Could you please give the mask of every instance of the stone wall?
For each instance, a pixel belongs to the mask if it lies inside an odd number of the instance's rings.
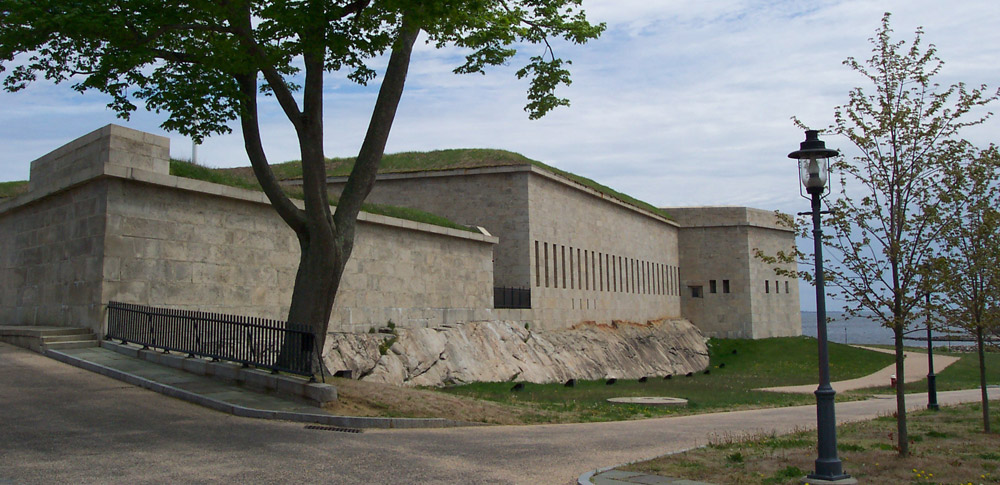
[[[70,142],[30,163],[29,192],[14,198],[0,200],[0,324],[78,326],[83,322],[95,322],[102,318],[101,295],[108,184],[105,174],[109,173],[128,174],[132,167],[152,171],[167,171],[169,162],[168,139],[118,126],[109,125]]]
[[[5,324],[88,326],[101,333],[103,306],[110,300],[166,307],[232,313],[279,319],[286,317],[298,261],[298,243],[292,231],[281,221],[261,193],[171,176],[168,163],[151,163],[141,153],[164,154],[144,133],[111,125],[87,135],[32,164],[47,169],[33,171],[32,191],[0,204],[0,320]],[[354,253],[346,268],[331,322],[331,331],[361,331],[393,321],[400,326],[422,327],[492,317],[492,253],[496,237],[364,213],[360,214]],[[106,151],[92,149],[93,145],[110,147]]]
[[[527,196],[528,172],[515,167],[494,168],[425,172],[416,177],[411,174],[381,174],[366,201],[371,203],[410,207],[446,217],[455,222],[472,227],[483,227],[491,234],[499,237],[501,242],[495,249],[494,282],[495,286],[529,288],[530,274],[528,264],[528,203]],[[330,177],[328,184],[332,195],[339,196],[346,182],[346,177]]]
[[[797,280],[777,275],[772,267],[753,255],[756,248],[770,255],[795,248],[794,232],[778,224],[773,212],[741,207],[666,208],[682,226],[680,235],[682,314],[696,325],[708,336],[728,338],[762,338],[778,336],[793,336],[801,334],[801,323]],[[795,270],[794,263],[784,269]]]
[[[484,227],[493,236],[361,213],[354,253],[348,264],[332,317],[333,331],[363,331],[392,322],[402,327],[419,328],[482,320],[505,320],[540,331],[570,327],[581,322],[644,321],[685,317],[710,335],[745,339],[799,334],[798,286],[751,255],[756,248],[770,254],[793,247],[794,234],[776,224],[774,213],[745,208],[674,208],[675,222],[624,203],[558,175],[530,165],[379,176],[371,201],[418,207],[466,224]],[[170,176],[167,139],[112,125],[79,138],[32,163],[29,193],[0,202],[0,323],[101,327],[104,304],[109,300],[282,319],[286,316],[299,255],[296,238],[272,210],[262,193]],[[493,309],[493,286],[531,287],[532,309]],[[344,181],[330,179],[332,192]]]
[[[681,316],[677,283],[677,225],[660,217],[616,200],[548,171],[527,165],[380,175],[368,202],[413,207],[445,216],[460,223],[483,227],[499,238],[494,265],[494,286],[532,288],[532,309],[495,309],[493,313],[498,319],[531,323],[538,328],[565,328],[584,321],[610,322],[617,319],[639,322]],[[328,182],[332,194],[338,195],[346,182],[345,177],[331,177]]]
[[[533,313],[540,328],[557,328],[582,321],[609,322],[613,320],[640,322],[665,318],[679,318],[681,313],[676,276],[679,262],[676,224],[655,215],[609,199],[598,192],[544,171],[535,168],[529,181],[531,257]]]
[[[0,324],[73,326],[83,322],[97,321],[101,315],[102,262],[106,200],[106,183],[99,181],[89,185],[76,187],[21,205],[0,202]]]
[[[299,256],[297,237],[268,205],[198,192],[179,193],[174,188],[116,181],[109,203],[108,248],[105,260],[108,280],[106,299],[122,298],[151,305],[253,315],[283,320],[287,314]],[[446,234],[451,230],[364,213],[358,227],[353,254],[346,267],[332,316],[331,331],[361,331],[393,321],[401,326],[423,326],[453,322],[456,318],[489,317],[482,311],[489,308],[492,283],[492,243],[478,234]]]

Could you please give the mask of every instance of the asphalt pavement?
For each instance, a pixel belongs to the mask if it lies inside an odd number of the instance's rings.
[[[292,483],[573,483],[586,472],[704,445],[712,434],[783,433],[814,426],[815,406],[768,409],[622,422],[551,425],[392,430],[365,430],[361,433],[307,429],[303,423],[237,417],[178,400],[61,363],[27,350],[0,343],[0,483]],[[857,421],[892,412],[896,403],[891,398],[837,404],[837,421]],[[942,405],[979,400],[978,390],[938,393]],[[924,394],[907,395],[909,407],[922,408],[927,403]]]

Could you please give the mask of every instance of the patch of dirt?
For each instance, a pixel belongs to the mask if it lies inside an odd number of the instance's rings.
[[[503,425],[545,421],[545,412],[426,390],[400,387],[384,384],[341,378],[327,378],[327,383],[337,386],[338,394],[338,402],[324,407],[326,411],[340,415],[355,416],[380,416],[403,417],[441,418],[454,420]]]

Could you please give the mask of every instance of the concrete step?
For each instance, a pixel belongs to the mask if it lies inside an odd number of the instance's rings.
[[[84,348],[98,347],[99,343],[96,339],[84,340],[66,341],[47,343],[43,344],[43,348],[51,350],[62,350]]]
[[[52,335],[46,334],[41,336],[41,340],[43,345],[59,342],[77,341],[86,340],[97,340],[93,333],[88,331],[89,332],[69,335]]]
[[[85,328],[52,327],[32,326],[0,326],[0,336],[20,336],[40,338],[44,336],[81,335],[93,334],[92,330]]]
[[[40,335],[44,337],[71,336],[93,335],[93,331],[91,329],[83,328],[50,328],[52,327],[40,330]]]
[[[94,346],[98,344],[92,330],[84,328],[76,328],[41,326],[0,326],[0,340],[18,346],[38,352],[43,352],[45,348],[64,342],[74,342],[74,345],[81,346],[85,345],[76,342],[84,341],[91,342],[85,346]]]

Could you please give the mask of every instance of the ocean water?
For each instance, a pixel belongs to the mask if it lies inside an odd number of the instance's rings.
[[[838,343],[861,344],[874,344],[893,345],[893,330],[882,326],[878,321],[862,316],[853,316],[840,312],[828,312],[828,316],[833,319],[827,323],[827,333],[829,341]],[[802,335],[817,337],[817,327],[816,312],[802,311],[801,315],[802,321]],[[907,331],[916,337],[926,337],[924,321],[917,320]],[[904,345],[922,347],[926,346],[926,340],[904,339]],[[938,341],[934,343],[935,347],[943,347],[969,345],[969,342],[961,343],[955,343]]]

